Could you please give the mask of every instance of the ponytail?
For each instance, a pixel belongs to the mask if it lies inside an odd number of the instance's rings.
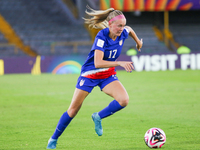
[[[118,10],[114,10],[114,8],[110,8],[106,10],[95,10],[91,8],[88,5],[87,7],[90,11],[89,13],[87,10],[85,11],[87,15],[88,15],[92,17],[88,19],[84,18],[82,18],[86,21],[84,22],[89,25],[89,28],[102,29],[106,28],[110,25],[108,25],[108,21],[109,21],[114,17],[118,15],[124,14],[122,12]]]

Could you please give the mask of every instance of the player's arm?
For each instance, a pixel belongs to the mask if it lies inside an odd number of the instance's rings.
[[[141,49],[143,44],[143,40],[141,39],[140,41],[133,29],[129,26],[125,26],[125,29],[126,27],[129,31],[129,35],[134,39],[136,43],[136,49],[137,47],[138,51],[142,51],[139,49]]]
[[[133,63],[134,62],[128,61],[109,61],[103,60],[104,53],[102,52],[104,51],[99,50],[95,50],[94,59],[94,64],[96,68],[107,68],[119,66],[123,67],[127,72],[132,72],[133,68],[134,70]]]

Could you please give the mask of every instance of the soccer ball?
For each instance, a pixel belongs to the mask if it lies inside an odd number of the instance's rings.
[[[146,144],[149,148],[160,148],[165,144],[166,140],[166,136],[163,130],[158,128],[152,128],[150,129],[145,133],[144,140]]]

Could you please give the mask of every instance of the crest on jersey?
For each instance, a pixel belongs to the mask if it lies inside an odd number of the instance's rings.
[[[124,40],[120,40],[119,43],[120,47],[122,45],[123,41]]]
[[[85,81],[85,80],[82,79],[79,84],[80,86],[84,86],[83,85]]]

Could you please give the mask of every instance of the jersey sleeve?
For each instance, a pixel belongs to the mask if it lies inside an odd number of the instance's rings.
[[[122,35],[126,38],[124,39],[128,38],[130,30],[129,32],[128,28],[125,27],[122,33],[124,34]]]
[[[95,38],[92,48],[92,50],[98,49],[99,50],[103,51],[104,53],[105,41],[105,37],[101,31],[100,31]]]

